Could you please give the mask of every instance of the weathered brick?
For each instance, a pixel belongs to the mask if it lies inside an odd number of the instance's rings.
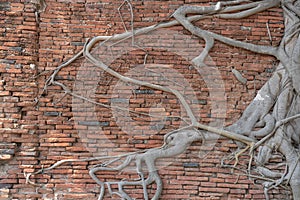
[[[10,11],[11,5],[11,3],[9,2],[0,2],[0,11]]]
[[[78,123],[79,125],[88,126],[109,126],[109,122],[105,122],[93,121],[79,121]]]
[[[47,116],[57,116],[61,115],[61,112],[57,112],[51,111],[53,112],[44,112],[44,115]]]
[[[192,163],[183,163],[183,167],[194,168],[198,168],[199,167],[199,163],[194,163],[190,162]]]
[[[0,96],[10,96],[10,91],[0,91]]]

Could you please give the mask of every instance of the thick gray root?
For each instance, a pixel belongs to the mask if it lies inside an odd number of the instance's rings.
[[[281,85],[284,70],[282,70],[282,66],[280,64],[278,69],[265,85],[260,89],[255,98],[246,109],[243,113],[239,120],[232,125],[226,128],[229,130],[243,135],[250,135],[250,134],[257,123],[262,120],[268,120],[269,119],[264,119],[269,113],[271,109],[274,105],[281,90]],[[271,123],[271,118],[267,121],[266,121],[266,125]],[[258,133],[261,135],[265,135],[264,133]]]

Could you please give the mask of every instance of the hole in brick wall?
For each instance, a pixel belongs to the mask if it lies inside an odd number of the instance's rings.
[[[22,144],[23,143],[17,142],[15,142],[18,149],[19,148],[20,148]]]
[[[27,112],[25,111],[21,111],[21,119],[22,119],[26,116]]]

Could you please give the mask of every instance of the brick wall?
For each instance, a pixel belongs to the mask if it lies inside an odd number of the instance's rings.
[[[37,160],[39,140],[36,132],[38,123],[37,114],[34,100],[38,91],[38,85],[34,78],[37,72],[38,56],[38,27],[36,24],[36,18],[34,12],[34,6],[26,2],[13,1],[7,2],[0,2],[0,27],[1,31],[0,42],[0,74],[1,78],[0,89],[1,108],[0,117],[0,133],[1,147],[4,159],[1,162],[1,196],[4,199],[14,198],[19,199],[25,199],[28,194],[32,197],[36,197],[35,189],[24,185],[24,177],[22,174],[24,170],[32,171],[34,166],[40,162]]]
[[[24,172],[29,173],[52,164],[62,159],[112,155],[161,146],[163,135],[183,125],[183,121],[176,116],[186,117],[176,98],[168,93],[137,86],[124,84],[93,66],[82,57],[69,66],[62,69],[58,75],[57,79],[82,95],[101,103],[123,107],[139,112],[146,112],[156,116],[151,118],[112,108],[103,108],[66,95],[59,86],[49,86],[47,91],[43,94],[43,87],[52,70],[82,49],[86,39],[98,35],[109,35],[124,32],[123,24],[117,9],[124,1],[66,0],[46,0],[47,9],[38,15],[35,6],[31,1],[16,0],[8,2],[0,2],[0,97],[1,101],[0,126],[1,152],[4,152],[1,163],[0,198],[5,199],[97,199],[99,187],[89,176],[87,167],[97,163],[80,162],[66,164],[44,174],[34,176],[32,180],[44,186],[33,187],[25,183]],[[185,59],[184,53],[180,57],[176,48],[189,49],[188,55],[197,55],[198,49],[204,45],[203,41],[196,39],[179,25],[162,31],[179,34],[170,41],[168,34],[164,37],[160,34],[149,34],[137,41],[147,40],[150,44],[147,48],[147,71],[143,71],[139,65],[143,64],[146,52],[138,47],[113,58],[103,54],[104,50],[100,48],[95,49],[94,53],[103,58],[111,59],[111,67],[120,73],[160,84],[168,84],[182,89],[186,96],[191,96],[189,100],[201,122],[213,124],[218,122],[227,125],[233,123],[253,98],[258,90],[272,74],[276,61],[271,57],[256,54],[216,42],[210,54],[211,60],[220,75],[216,77],[208,71],[198,74]],[[262,186],[236,170],[232,173],[231,169],[221,167],[221,160],[237,148],[232,141],[222,138],[211,144],[194,143],[184,154],[172,159],[166,159],[161,162],[160,173],[164,183],[162,199],[264,199]],[[214,19],[207,19],[197,23],[206,29],[234,38],[258,44],[275,45],[279,43],[283,28],[281,11],[278,7],[240,21]],[[132,1],[135,28],[148,26],[167,19],[177,8],[184,4],[208,4],[207,0],[164,1]],[[138,178],[134,171],[130,170],[119,174],[106,172],[99,175],[105,180]],[[225,96],[211,96],[211,91],[219,89],[210,87],[211,80],[222,78],[224,85]],[[231,71],[232,65],[248,79],[247,87],[235,79]],[[287,199],[289,194],[283,190],[271,190],[270,199]],[[127,29],[130,30],[130,13],[126,4],[120,9]],[[134,188],[132,196],[138,199],[143,199],[142,188]],[[245,169],[249,158],[246,154],[241,159],[240,168]],[[224,114],[222,109],[213,103],[217,102],[228,107]],[[111,53],[121,52],[120,46],[110,49]],[[157,41],[162,38],[163,43],[172,45],[160,47]],[[266,23],[268,23],[272,38],[271,42],[268,34]],[[155,193],[155,186],[150,186],[149,193]]]

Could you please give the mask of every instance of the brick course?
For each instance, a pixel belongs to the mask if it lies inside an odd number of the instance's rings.
[[[9,2],[0,2],[0,140],[15,152],[11,158],[1,164],[0,199],[97,199],[99,187],[88,174],[88,162],[70,163],[57,168],[48,173],[35,175],[32,180],[45,186],[35,188],[25,183],[24,172],[29,173],[52,164],[62,159],[83,158],[92,156],[115,155],[162,145],[163,135],[181,125],[181,120],[170,116],[185,116],[175,96],[163,92],[141,87],[123,84],[115,88],[119,81],[92,67],[87,61],[81,58],[59,72],[57,79],[71,88],[81,87],[94,89],[95,80],[98,85],[91,97],[98,102],[119,106],[129,105],[130,110],[166,116],[166,120],[163,124],[160,117],[144,117],[131,114],[125,117],[121,114],[116,117],[110,109],[88,104],[81,100],[66,96],[59,86],[50,86],[46,93],[42,94],[43,87],[52,70],[81,50],[87,38],[99,35],[110,35],[125,32],[117,10],[123,1],[119,0],[114,1],[108,0],[97,1],[93,0],[46,0],[47,7],[45,11],[37,15],[35,5],[26,0],[13,0]],[[218,108],[212,108],[212,102],[223,100],[210,98],[209,94],[210,88],[201,76],[205,76],[212,80],[216,77],[208,73],[199,75],[195,69],[189,67],[189,63],[174,53],[156,48],[153,42],[153,47],[148,50],[147,64],[165,64],[180,74],[172,73],[166,69],[161,71],[178,83],[186,79],[195,93],[186,95],[196,96],[197,100],[191,100],[192,107],[198,110],[201,123],[214,123],[216,119],[224,120],[224,126],[233,123],[254,97],[256,92],[270,78],[276,62],[274,58],[231,47],[217,42],[210,53],[210,57],[220,73],[224,84],[227,109],[226,113],[218,113]],[[182,155],[172,159],[163,160],[162,167],[159,172],[165,185],[161,199],[264,199],[262,186],[242,175],[231,174],[231,169],[221,167],[221,159],[228,155],[238,147],[228,139],[220,139],[212,147],[195,143]],[[237,39],[263,45],[278,45],[283,31],[282,11],[278,8],[273,9],[238,21],[231,20],[207,19],[196,23],[205,29]],[[167,19],[177,8],[184,4],[201,5],[208,5],[208,0],[170,0],[166,1],[147,0],[143,1],[132,1],[135,28],[148,26]],[[144,62],[144,52],[140,49],[136,49],[116,59],[111,66],[120,73],[138,76],[131,69]],[[104,172],[100,176],[106,180],[138,178],[136,173],[127,171],[122,173]],[[189,33],[180,26],[168,29],[181,34],[170,43],[173,49],[180,49],[183,45],[181,35],[185,34],[190,37]],[[236,80],[231,72],[232,65],[248,79],[247,87]],[[270,199],[289,199],[290,193],[277,189],[270,192]],[[130,14],[126,5],[120,9],[127,29],[130,30]],[[137,187],[131,191],[133,198],[143,199],[142,189]],[[151,81],[165,81],[155,77],[155,73],[149,76],[141,74]],[[246,154],[241,159],[245,169],[249,158]],[[265,24],[268,23],[272,37],[270,42]],[[190,44],[191,54],[197,48],[197,44]],[[155,185],[151,185],[148,190],[152,195],[155,191]],[[92,70],[98,77],[85,75]],[[79,76],[85,81],[83,85],[76,80]],[[150,35],[148,39],[154,42],[157,37]],[[204,45],[202,40],[198,39],[200,47]],[[120,50],[116,48],[111,52]],[[90,94],[88,89],[85,94]]]

